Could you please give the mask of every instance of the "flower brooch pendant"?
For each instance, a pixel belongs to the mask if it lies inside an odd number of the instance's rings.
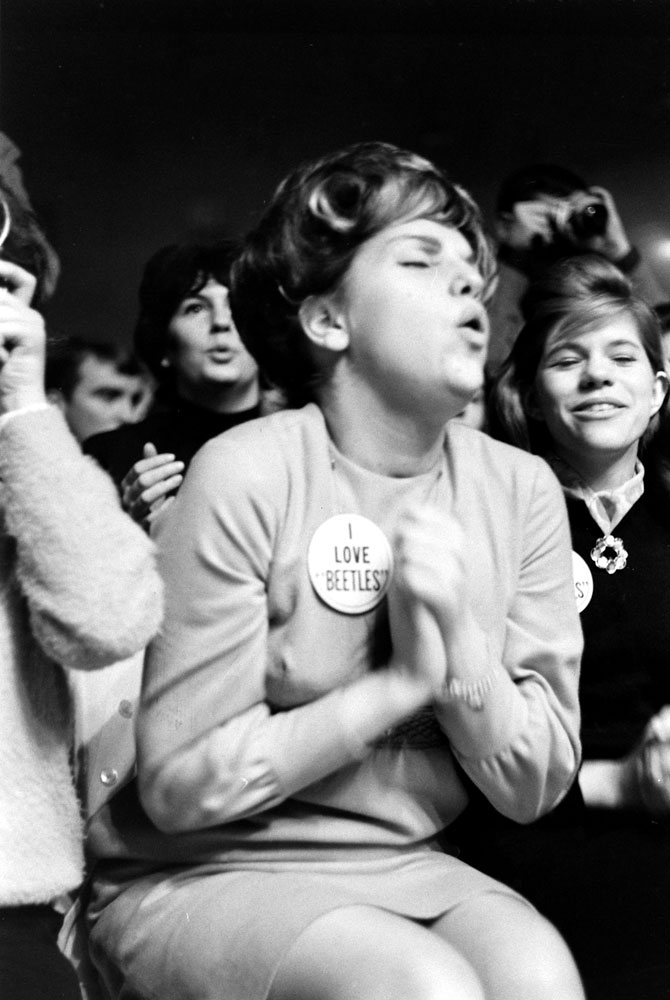
[[[590,554],[592,560],[599,569],[604,569],[609,575],[626,567],[628,554],[621,539],[609,534],[598,539]]]

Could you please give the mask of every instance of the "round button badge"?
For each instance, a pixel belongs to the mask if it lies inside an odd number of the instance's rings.
[[[574,588],[575,598],[577,605],[578,612],[581,614],[590,602],[593,595],[594,586],[592,573],[586,561],[577,553],[573,550],[572,557]]]
[[[353,615],[369,611],[379,604],[388,590],[393,568],[393,556],[389,542],[382,530],[368,518],[357,514],[338,514],[330,518],[318,527],[311,540],[308,551],[308,571],[313,588],[321,599],[334,610]]]

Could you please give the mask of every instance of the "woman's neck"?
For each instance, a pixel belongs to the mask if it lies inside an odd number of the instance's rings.
[[[444,423],[420,420],[417,416],[394,412],[372,405],[362,405],[359,398],[355,406],[340,393],[331,394],[326,391],[319,402],[330,436],[339,452],[356,464],[378,474],[403,478],[422,474],[434,468],[444,448]]]
[[[635,474],[638,450],[636,445],[621,455],[605,455],[600,458],[595,458],[591,455],[581,456],[572,454],[568,455],[557,449],[556,454],[572,468],[593,492],[597,492],[616,489],[632,479]]]

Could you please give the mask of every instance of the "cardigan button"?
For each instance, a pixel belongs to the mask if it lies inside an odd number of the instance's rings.
[[[118,709],[119,714],[124,718],[128,719],[132,718],[133,714],[133,705],[131,701],[124,698],[120,703]]]
[[[118,780],[118,772],[114,769],[104,769],[100,774],[100,780],[103,785],[107,786],[111,786],[115,785]]]

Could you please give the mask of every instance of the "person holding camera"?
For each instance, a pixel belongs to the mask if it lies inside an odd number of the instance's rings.
[[[520,303],[531,282],[539,278],[558,260],[588,253],[597,253],[612,263],[633,280],[636,292],[651,305],[667,297],[653,274],[629,239],[612,196],[605,188],[589,185],[581,177],[569,170],[555,165],[533,165],[522,168],[509,176],[500,187],[496,208],[495,231],[498,241],[498,284],[488,307],[491,331],[488,355],[488,369],[494,373],[507,356],[523,323]]]

